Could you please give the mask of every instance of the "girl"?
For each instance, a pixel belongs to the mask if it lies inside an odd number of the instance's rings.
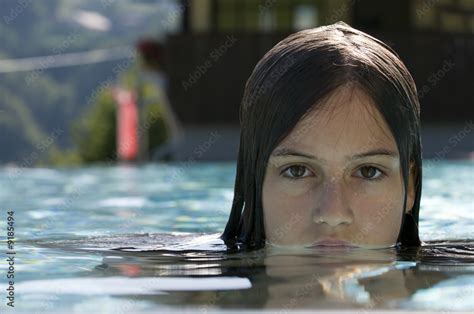
[[[276,44],[258,63],[246,84],[240,110],[241,131],[233,203],[229,219],[221,238],[226,244],[248,249],[256,249],[267,245],[291,247],[358,247],[375,248],[399,246],[419,246],[418,220],[421,192],[422,164],[420,134],[420,107],[415,84],[409,72],[395,52],[381,41],[342,22],[294,33]]]

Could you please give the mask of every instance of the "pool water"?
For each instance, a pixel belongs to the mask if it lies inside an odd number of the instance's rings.
[[[369,311],[376,309],[466,311],[474,310],[474,225],[473,186],[474,170],[472,161],[435,161],[425,160],[420,218],[420,237],[425,244],[418,250],[397,252],[393,249],[371,250],[350,249],[344,252],[332,250],[287,250],[268,247],[255,252],[227,254],[225,245],[218,238],[226,223],[231,205],[236,163],[179,163],[85,167],[73,169],[42,169],[0,168],[0,255],[1,313],[7,308],[8,269],[7,230],[8,211],[13,211],[15,233],[14,296],[14,313],[68,312],[121,313],[190,309],[202,312],[229,309],[280,309],[287,311],[302,309],[355,309]]]

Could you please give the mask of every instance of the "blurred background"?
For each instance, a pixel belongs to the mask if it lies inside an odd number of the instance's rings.
[[[474,159],[474,79],[474,0],[405,0],[389,1],[367,0],[115,0],[0,0],[0,163],[20,167],[53,166],[74,166],[91,163],[167,161],[236,160],[239,137],[239,107],[246,81],[259,59],[276,43],[295,31],[343,21],[384,41],[396,51],[411,72],[416,82],[422,107],[422,127],[423,157],[438,160],[449,158]]]

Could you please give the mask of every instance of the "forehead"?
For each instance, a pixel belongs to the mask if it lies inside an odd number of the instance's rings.
[[[346,154],[363,152],[375,148],[385,148],[397,151],[396,143],[383,117],[376,108],[373,99],[359,88],[351,87],[341,87],[336,90],[318,105],[317,111],[314,109],[301,119],[295,127],[279,146],[288,146],[294,148],[304,149],[308,152],[316,152],[320,155],[325,152]]]

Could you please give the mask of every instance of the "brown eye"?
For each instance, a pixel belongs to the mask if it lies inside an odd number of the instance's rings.
[[[309,174],[305,175],[307,172],[311,172],[304,166],[298,165],[294,165],[287,168],[283,171],[283,176],[287,177],[291,179],[295,179],[302,178],[308,176],[308,175]]]
[[[371,166],[364,166],[360,168],[359,169],[361,174],[363,178],[371,180],[375,180],[380,178],[380,176],[384,174],[381,170],[375,167]],[[376,173],[379,172],[379,174]]]

